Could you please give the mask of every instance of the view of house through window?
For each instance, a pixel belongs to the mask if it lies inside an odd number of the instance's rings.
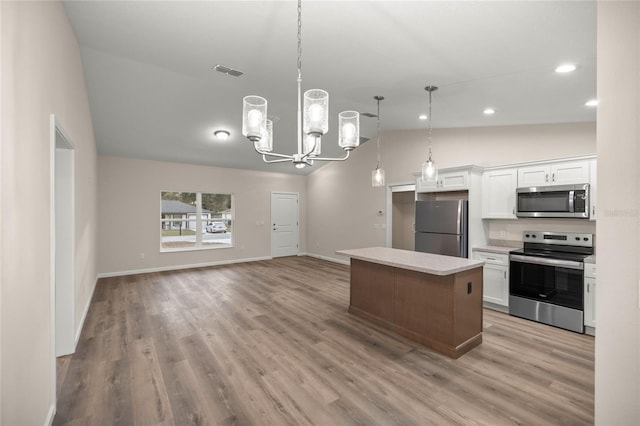
[[[194,192],[161,192],[161,210],[160,214],[161,230],[161,250],[177,250],[205,248],[233,247],[233,217],[232,194],[217,194]]]

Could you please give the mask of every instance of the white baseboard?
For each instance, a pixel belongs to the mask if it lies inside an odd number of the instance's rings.
[[[47,416],[45,420],[44,426],[50,426],[54,423],[53,422],[56,412],[56,402],[54,401],[50,406]]]
[[[303,255],[316,258],[319,259],[328,261],[345,265],[350,265],[350,260],[346,260],[342,259],[329,257],[316,254],[312,253],[304,253]]]
[[[97,278],[105,278],[130,275],[133,275],[145,273],[159,272],[179,270],[223,265],[258,261],[271,260],[273,257],[268,256],[266,257],[248,258],[227,260],[223,261],[210,262],[195,264],[179,265],[132,270],[104,273],[99,273]]]

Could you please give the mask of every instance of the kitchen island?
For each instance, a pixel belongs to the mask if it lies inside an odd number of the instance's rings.
[[[362,249],[340,250],[335,254],[351,257],[350,292],[349,312],[361,318],[388,329],[452,358],[458,358],[482,342],[482,327],[483,261],[381,247],[371,247]]]

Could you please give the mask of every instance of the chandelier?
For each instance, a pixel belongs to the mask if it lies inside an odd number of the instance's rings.
[[[321,136],[328,132],[328,93],[320,89],[307,90],[301,97],[302,70],[301,0],[298,0],[297,19],[297,152],[293,154],[282,154],[273,152],[273,122],[267,117],[267,100],[259,96],[247,96],[243,98],[242,134],[252,142],[257,153],[261,154],[264,162],[269,163],[292,162],[296,168],[302,168],[313,165],[313,161],[344,161],[349,157],[350,151],[356,148],[359,144],[359,113],[355,111],[344,111],[339,114],[339,146],[347,153],[342,157],[334,158],[320,157],[321,151]]]
[[[372,171],[372,187],[381,187],[385,186],[385,174],[384,170],[380,168],[380,101],[385,99],[383,96],[374,96],[374,98],[377,102],[377,158],[376,169]]]
[[[422,168],[422,181],[436,181],[438,172],[437,167],[435,163],[432,159],[432,142],[431,138],[432,134],[432,92],[438,90],[438,87],[434,86],[428,86],[424,88],[429,94],[428,121],[428,159],[423,163]]]

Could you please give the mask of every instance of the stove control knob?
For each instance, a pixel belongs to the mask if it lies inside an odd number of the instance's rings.
[[[525,237],[528,238],[531,236],[529,234],[525,234]]]
[[[577,241],[580,241],[580,237],[575,237],[576,242]]]
[[[589,238],[588,237],[584,237],[583,240],[585,241],[589,241]]]
[[[532,236],[532,238],[536,238],[537,237],[534,233]]]

